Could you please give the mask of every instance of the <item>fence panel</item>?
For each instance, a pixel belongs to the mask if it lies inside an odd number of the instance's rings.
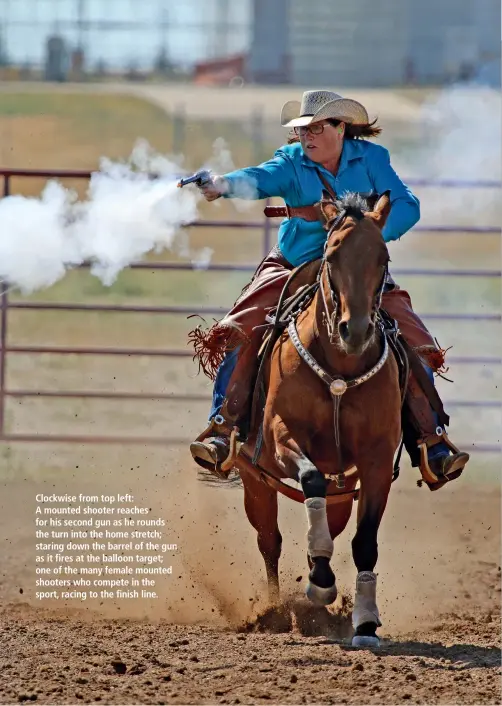
[[[141,356],[171,358],[185,358],[193,355],[189,350],[116,347],[10,345],[8,340],[9,312],[15,310],[140,313],[146,315],[168,314],[185,315],[196,313],[203,315],[223,315],[227,309],[209,306],[201,307],[178,306],[115,305],[55,302],[18,302],[10,300],[7,283],[0,283],[0,442],[83,442],[119,444],[128,443],[148,445],[186,443],[187,439],[172,437],[138,436],[62,435],[8,433],[6,429],[5,408],[7,398],[37,398],[139,400],[165,400],[181,402],[210,401],[209,395],[186,394],[157,394],[111,391],[10,389],[6,382],[7,363],[10,356],[26,354],[80,355],[85,356]],[[501,278],[501,270],[397,268],[392,273],[396,275],[438,277]],[[3,196],[8,197],[11,192],[11,178],[26,177],[89,179],[91,175],[89,171],[37,170],[9,169],[0,171],[3,181]],[[277,226],[265,217],[262,221],[239,222],[231,221],[197,221],[188,225],[195,227],[243,228],[261,230],[264,256],[268,253],[272,245],[272,235]],[[426,186],[440,188],[500,188],[500,183],[495,181],[475,182],[463,182],[455,180],[440,180],[410,179],[406,182],[412,186]],[[465,226],[421,226],[415,226],[414,231],[431,232],[446,236],[456,233],[472,233],[478,236],[500,234],[500,228]],[[501,313],[469,314],[459,313],[421,313],[424,319],[447,321],[501,322]],[[502,362],[501,356],[450,356],[449,361],[457,365],[500,366]],[[133,269],[191,271],[197,268],[188,263],[150,262],[138,262],[131,265]],[[450,408],[463,408],[502,409],[500,401],[464,399],[446,402]],[[211,264],[203,269],[221,272],[253,272],[256,264],[238,265],[225,264]],[[480,452],[501,452],[500,444],[476,443],[472,450]]]

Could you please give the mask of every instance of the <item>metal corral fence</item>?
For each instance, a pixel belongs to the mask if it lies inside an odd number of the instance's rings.
[[[116,312],[133,312],[147,314],[179,314],[224,315],[227,309],[211,307],[199,307],[198,311],[186,306],[147,306],[30,302],[14,302],[9,299],[7,283],[1,283],[0,288],[0,442],[72,442],[154,444],[186,443],[186,439],[177,439],[170,437],[152,437],[19,434],[5,432],[5,406],[7,398],[75,398],[133,400],[209,401],[208,395],[180,394],[155,394],[118,392],[8,389],[6,385],[6,369],[8,356],[26,354],[50,354],[63,355],[74,354],[92,356],[150,356],[170,358],[192,357],[191,350],[95,347],[20,346],[8,344],[8,312],[15,309]],[[12,177],[67,178],[89,180],[92,172],[76,170],[38,170],[2,169],[0,175],[3,179],[3,197],[10,196]],[[278,227],[266,218],[251,222],[217,221],[196,221],[189,226],[254,229],[262,231],[264,257],[272,246],[272,233]],[[393,275],[409,275],[479,277],[501,277],[501,270],[457,269],[440,270],[395,268]],[[501,188],[498,181],[473,181],[410,179],[406,182],[412,186],[447,188]],[[459,233],[500,234],[501,229],[496,227],[442,226],[415,226],[414,231],[435,232],[445,235]],[[426,319],[446,320],[501,321],[501,314],[436,313],[421,315]],[[495,356],[449,356],[449,362],[464,365],[501,365],[502,358]],[[138,262],[131,265],[133,269],[194,270],[190,263]],[[498,400],[458,400],[448,402],[449,407],[495,408],[500,409],[502,405]],[[214,271],[229,271],[254,272],[256,265],[214,264],[205,268]],[[498,444],[476,443],[472,451],[498,453],[502,447]]]

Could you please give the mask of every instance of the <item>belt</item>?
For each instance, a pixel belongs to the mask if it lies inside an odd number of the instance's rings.
[[[282,207],[267,207],[263,210],[266,217],[301,218],[307,221],[311,221],[312,222],[320,220],[320,212],[318,206],[314,205],[309,206],[299,207],[292,207],[288,206]]]

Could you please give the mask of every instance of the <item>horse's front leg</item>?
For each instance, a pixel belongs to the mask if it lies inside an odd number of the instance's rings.
[[[391,484],[393,461],[393,452],[382,454],[375,450],[371,459],[359,460],[357,464],[361,481],[357,520],[357,530],[352,542],[352,552],[357,571],[355,599],[352,620],[355,633],[352,645],[375,647],[379,645],[379,639],[376,635],[376,629],[381,626],[380,618],[376,600],[376,575],[373,571],[376,565],[378,556],[378,543],[377,539],[380,523],[386,506]]]
[[[274,426],[276,461],[287,476],[299,481],[302,487],[305,498],[304,504],[306,509],[308,526],[307,541],[308,545],[307,550],[311,565],[306,592],[307,597],[315,604],[326,606],[336,601],[337,593],[335,576],[329,563],[333,553],[333,541],[329,529],[326,505],[326,491],[327,483],[324,476],[305,455],[291,435],[283,422],[276,419]]]

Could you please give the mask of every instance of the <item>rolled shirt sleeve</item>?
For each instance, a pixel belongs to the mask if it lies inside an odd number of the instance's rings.
[[[385,242],[397,240],[417,223],[420,218],[420,201],[402,181],[392,167],[388,150],[382,147],[372,155],[373,159],[368,164],[370,175],[376,192],[380,194],[390,190],[391,210],[382,232]]]

